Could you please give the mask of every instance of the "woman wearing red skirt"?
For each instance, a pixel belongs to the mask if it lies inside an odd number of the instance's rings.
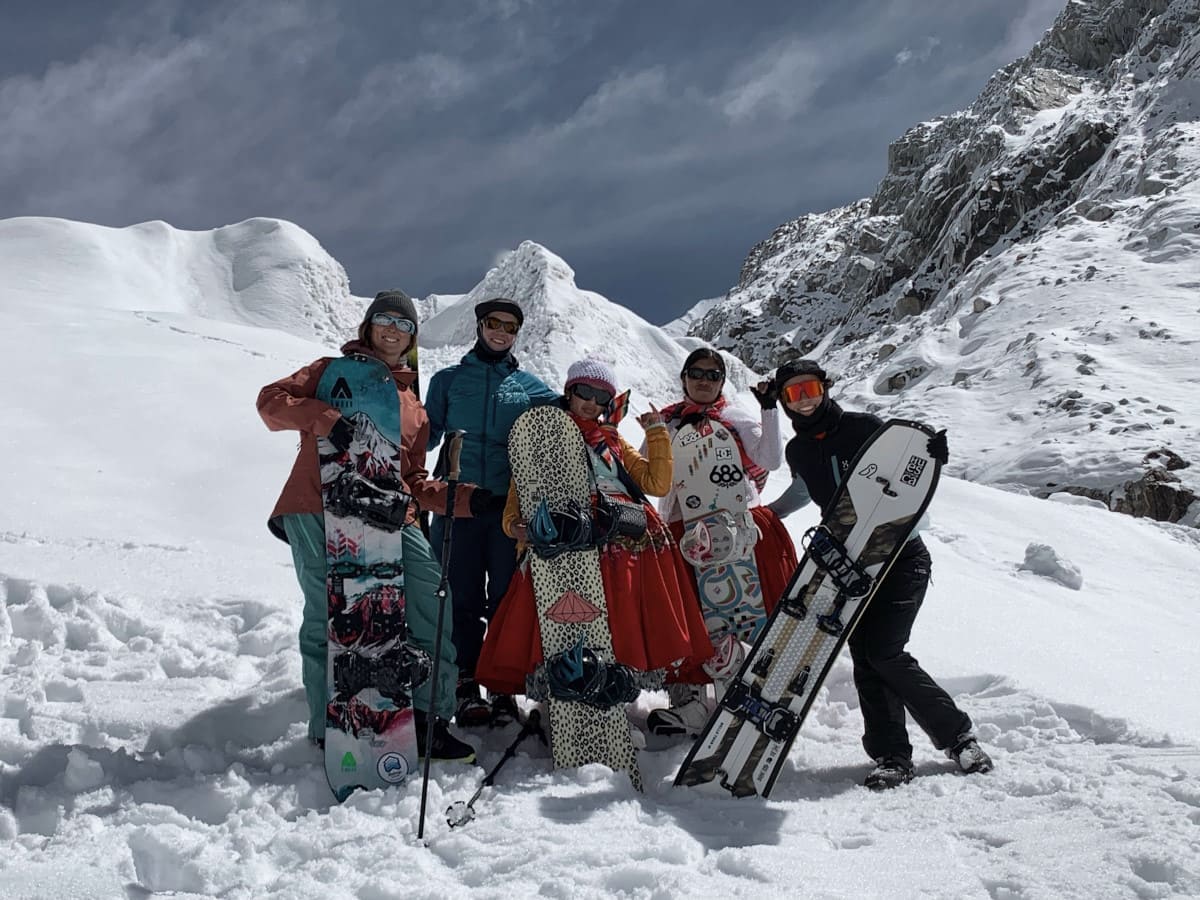
[[[617,393],[613,368],[598,360],[581,360],[569,368],[562,405],[578,425],[591,452],[597,490],[619,499],[640,501],[648,517],[647,533],[634,541],[623,537],[600,548],[600,561],[615,659],[637,670],[696,670],[713,652],[688,568],[667,528],[645,495],[662,496],[669,490],[672,477],[670,438],[659,414],[653,411],[637,418],[646,431],[647,457],[642,456],[602,419]],[[476,670],[476,679],[492,692],[511,694],[525,693],[525,678],[544,660],[532,583],[527,563],[522,561],[489,627]],[[527,524],[521,519],[517,491],[511,487],[503,517],[505,531],[519,542],[519,553],[524,551]]]
[[[767,615],[776,607],[798,563],[793,541],[777,515],[761,503],[760,494],[769,473],[784,462],[777,399],[764,384],[752,390],[762,409],[758,419],[729,404],[723,395],[726,373],[724,360],[716,350],[701,347],[688,356],[680,374],[684,399],[663,409],[661,413],[671,437],[683,426],[707,418],[722,423],[735,437],[747,477],[749,510],[760,535],[754,553]],[[661,736],[697,735],[711,714],[706,687],[695,683],[710,680],[705,674],[681,671],[678,684],[669,685],[670,708],[652,711],[647,721],[648,730]],[[660,502],[660,509],[677,544],[684,534],[682,515],[674,488]],[[718,658],[710,662],[710,668],[735,668],[737,657],[718,640]],[[687,567],[689,583],[695,588],[695,569]]]

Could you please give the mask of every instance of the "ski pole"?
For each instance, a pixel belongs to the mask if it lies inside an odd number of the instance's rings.
[[[435,635],[429,706],[426,716],[426,729],[422,786],[417,837],[420,841],[423,837],[434,728],[434,721],[439,677],[450,559],[451,540],[454,518],[455,497],[459,478],[459,463],[463,431],[457,430],[447,434],[448,466],[446,516],[441,558],[442,570],[436,594],[438,607]]]
[[[465,803],[459,801],[451,805],[446,811],[448,824],[453,828],[463,825],[474,819],[475,815],[474,805],[486,787],[492,786],[499,771],[507,762],[515,756],[517,748],[523,740],[536,733],[545,744],[546,736],[540,724],[540,711],[534,708],[530,712],[523,728],[508,747],[499,761],[485,777],[471,798]]]

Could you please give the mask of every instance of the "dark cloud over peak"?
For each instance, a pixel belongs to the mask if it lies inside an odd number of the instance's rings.
[[[480,278],[496,252],[530,238],[550,246],[577,270],[580,286],[607,294],[659,322],[732,285],[747,250],[785,219],[869,195],[883,173],[887,144],[912,123],[968,105],[994,70],[1029,48],[1056,13],[1044,0],[793,2],[770,2],[744,7],[721,3],[394,3],[373,0],[337,7],[317,3],[131,4],[48,13],[24,4],[0,37],[0,165],[9,176],[0,186],[2,215],[53,215],[117,225],[158,218],[186,228],[209,228],[257,215],[289,218],[310,231],[345,265],[358,295],[398,283],[413,294],[463,292]]]

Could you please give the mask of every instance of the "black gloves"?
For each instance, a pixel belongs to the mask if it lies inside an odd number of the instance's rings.
[[[346,452],[349,448],[355,432],[354,426],[344,417],[340,417],[327,436],[328,439],[339,452]]]
[[[777,401],[779,396],[778,387],[775,381],[772,379],[764,383],[766,387],[760,390],[758,386],[752,386],[749,388],[763,410],[776,408]]]
[[[946,430],[942,429],[929,439],[927,445],[927,451],[932,458],[938,460],[943,466],[948,462],[948,447],[946,435]]]
[[[489,513],[502,512],[505,506],[507,497],[503,495],[498,495],[486,489],[477,487],[472,492],[469,499],[469,509],[473,517],[479,517]]]

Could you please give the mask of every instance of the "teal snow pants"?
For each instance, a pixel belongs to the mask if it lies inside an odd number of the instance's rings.
[[[297,577],[304,597],[303,615],[299,635],[303,682],[309,711],[309,737],[323,738],[325,729],[327,638],[326,566],[323,517],[316,514],[290,514],[279,517],[291,548]],[[417,525],[402,527],[407,621],[412,642],[433,656],[435,652],[436,627],[438,611],[436,591],[442,573],[429,544]],[[458,671],[452,637],[451,599],[448,593],[446,614],[440,649],[439,680],[436,715],[448,719],[453,715]],[[414,690],[414,707],[428,713],[432,683],[431,679]]]

